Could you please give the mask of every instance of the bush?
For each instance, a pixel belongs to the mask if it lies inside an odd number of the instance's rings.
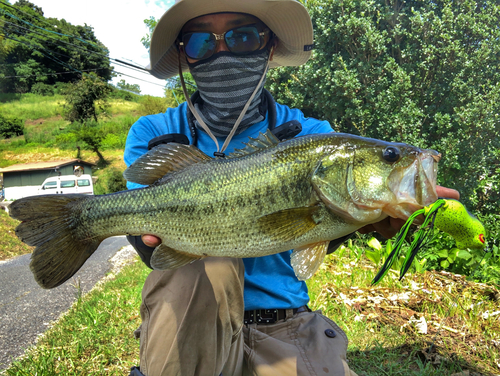
[[[48,85],[44,83],[40,82],[38,82],[31,87],[31,93],[44,96],[53,96],[55,93],[54,86]]]
[[[279,68],[270,72],[266,83],[278,102],[303,109],[306,115],[328,120],[336,130],[391,141],[400,141],[440,151],[443,155],[439,170],[439,183],[459,190],[466,207],[486,213],[497,213],[500,185],[497,177],[500,164],[500,36],[500,4],[495,0],[467,0],[456,2],[449,0],[424,1],[346,0],[341,2],[330,0],[309,0],[306,4],[312,17],[316,48],[312,59],[304,66]]]
[[[24,126],[22,120],[18,119],[8,119],[4,117],[0,113],[0,136],[7,139],[13,137],[23,135],[24,131]]]
[[[161,98],[148,95],[144,95],[146,96],[142,97],[140,110],[139,111],[141,116],[145,116],[155,114],[162,113],[166,111],[167,107],[167,103],[165,98]]]
[[[120,99],[127,101],[136,102],[140,102],[142,97],[140,95],[123,90],[112,88],[114,89],[110,92],[108,96],[109,98]]]
[[[126,134],[117,135],[117,134],[108,133],[104,138],[102,141],[102,148],[105,149],[118,149],[122,148],[123,149],[125,145],[126,135]]]
[[[126,181],[123,177],[123,171],[119,170],[120,169],[113,167],[109,167],[111,168],[104,169],[102,173],[96,183],[94,187],[94,191],[96,195],[107,194],[125,190],[127,190]]]
[[[54,94],[58,94],[62,95],[65,94],[68,89],[69,88],[71,87],[71,83],[63,82],[58,82],[54,85],[53,86],[54,90]]]

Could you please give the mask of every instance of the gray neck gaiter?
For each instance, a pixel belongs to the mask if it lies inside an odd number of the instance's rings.
[[[201,98],[193,104],[198,113],[214,135],[218,137],[224,137],[228,136],[247,102],[255,89],[264,72],[268,61],[269,51],[265,50],[242,56],[238,56],[228,52],[221,52],[213,56],[213,58],[189,65],[191,73],[197,85]],[[241,133],[255,123],[262,121],[264,117],[259,110],[265,79],[254,97],[235,134]],[[199,125],[197,120],[194,120],[196,127],[202,129]]]

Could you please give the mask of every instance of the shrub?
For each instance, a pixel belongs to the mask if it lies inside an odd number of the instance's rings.
[[[343,1],[311,0],[306,2],[313,21],[316,49],[312,58],[304,66],[279,68],[270,72],[266,83],[278,102],[303,109],[306,115],[329,120],[335,130],[392,141],[402,141],[422,147],[436,149],[444,155],[439,168],[439,182],[443,185],[458,189],[467,207],[487,213],[497,213],[500,187],[498,179],[500,140],[500,30],[500,4],[495,0],[467,0],[456,2],[449,0],[423,1],[347,0]]]
[[[166,111],[167,105],[165,98],[161,98],[147,95],[142,97],[140,110],[139,111],[142,116],[150,115],[155,114],[162,113]]]
[[[107,194],[116,192],[126,190],[126,181],[123,177],[123,172],[117,168],[113,167],[108,168],[103,170],[103,171],[96,183],[94,187],[94,191],[96,195]]]
[[[53,96],[55,93],[54,86],[48,85],[44,83],[40,82],[38,82],[31,87],[31,93],[44,96]]]
[[[121,99],[127,101],[136,102],[140,102],[141,98],[142,98],[140,95],[123,90],[115,88],[113,88],[113,90],[109,93],[108,97],[110,98]]]
[[[65,94],[68,89],[69,88],[71,87],[71,83],[63,82],[58,82],[54,85],[53,86],[54,90],[54,94]]]
[[[13,137],[23,135],[24,130],[24,126],[22,120],[18,119],[8,119],[4,117],[0,113],[0,136],[7,139]]]

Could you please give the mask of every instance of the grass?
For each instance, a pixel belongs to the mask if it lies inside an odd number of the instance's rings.
[[[390,273],[378,286],[369,285],[375,273],[375,267],[351,249],[342,248],[337,255],[329,256],[317,274],[308,282],[311,298],[311,308],[322,310],[345,330],[350,340],[348,355],[350,367],[360,376],[450,376],[468,370],[470,376],[497,375],[499,371],[500,351],[500,324],[497,316],[498,304],[491,297],[499,292],[492,287],[467,281],[464,277],[434,272],[407,276],[403,282],[398,282],[396,273]],[[141,261],[124,268],[116,277],[100,285],[85,296],[27,352],[25,356],[4,372],[8,375],[81,375],[125,375],[132,365],[138,365],[139,345],[132,332],[140,325],[139,309],[141,288],[149,271]],[[427,334],[420,333],[413,320],[426,318]],[[428,350],[433,342],[433,350]]]
[[[0,103],[0,112],[7,118],[16,118],[24,120],[31,120],[56,117],[61,114],[64,102],[64,97],[60,95],[48,96],[42,96],[28,93],[20,96],[4,103]]]
[[[4,260],[32,252],[33,247],[28,246],[20,241],[15,234],[15,228],[20,222],[9,217],[9,215],[4,210],[0,209],[0,234],[3,234],[0,237],[0,260]]]
[[[312,308],[321,310],[344,328],[350,340],[348,355],[350,365],[359,376],[433,375],[453,375],[469,369],[471,376],[500,374],[500,329],[498,301],[492,297],[500,295],[495,288],[467,281],[462,277],[434,272],[406,276],[403,282],[397,282],[397,274],[391,272],[379,285],[373,287],[370,283],[376,271],[374,265],[365,260],[360,248],[342,248],[327,259],[317,274],[308,282]],[[126,375],[131,366],[138,364],[138,343],[132,336],[139,323],[140,290],[149,271],[142,262],[124,268],[116,278],[109,280],[78,300],[74,307],[40,339],[37,345],[5,372],[9,375],[51,375],[55,374],[76,375]],[[29,144],[23,137],[0,141],[0,168],[14,164],[70,158],[76,158],[76,143],[69,137],[64,141],[64,130],[67,124],[60,115],[62,97],[45,97],[30,95],[0,95],[0,111],[6,116],[24,118]],[[112,118],[102,120],[102,129],[106,134],[104,154],[111,166],[124,171],[123,148],[124,136],[138,116],[138,104],[119,100],[112,100],[109,112]],[[0,210],[0,233],[4,235],[0,239],[0,260],[31,252],[31,247],[27,247],[16,238],[13,231],[17,223]],[[81,159],[95,163],[98,159],[92,152],[82,149]],[[94,170],[94,175],[105,179],[107,168]],[[427,334],[419,332],[417,321],[427,323]]]
[[[126,375],[133,365],[139,365],[139,344],[132,333],[141,324],[139,312],[141,289],[149,270],[141,261],[127,266],[116,276],[99,285],[86,295],[80,298],[66,314],[39,339],[37,346],[28,350],[23,358],[13,363],[10,368],[4,371],[6,375],[25,376],[30,375]]]
[[[462,276],[432,271],[421,274],[408,275],[399,283],[397,273],[391,271],[378,286],[371,286],[371,281],[377,271],[374,265],[348,248],[342,248],[338,254],[334,254],[323,264],[319,273],[308,282],[312,306],[333,319],[344,329],[350,341],[348,356],[351,368],[361,376],[390,375],[449,375],[469,370],[471,375],[496,375],[500,373],[500,326],[498,308],[499,291],[493,287],[468,281]],[[425,321],[427,328],[425,334],[420,332],[417,323]]]

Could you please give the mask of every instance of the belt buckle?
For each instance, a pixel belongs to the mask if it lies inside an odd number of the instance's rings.
[[[274,323],[279,320],[278,319],[278,310],[276,309],[263,309],[259,310],[256,310],[256,321],[259,323],[264,323],[268,324],[270,323]]]
[[[260,324],[267,324],[274,323],[278,321],[278,309],[260,309],[258,310],[247,311],[249,317],[243,321],[245,325],[247,325],[256,322]]]

